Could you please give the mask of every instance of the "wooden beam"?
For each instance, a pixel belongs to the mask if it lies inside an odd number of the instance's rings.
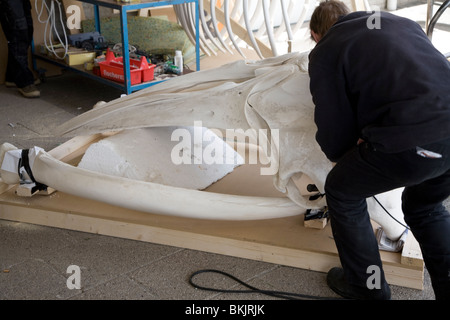
[[[413,235],[411,231],[409,231],[408,235],[404,244],[404,245],[401,256],[401,262],[402,264],[416,267],[423,268],[424,264],[423,258],[419,244]]]
[[[302,216],[264,221],[254,221],[240,222],[200,220],[154,215],[120,208],[89,200],[83,199],[58,192],[48,197],[20,198],[14,195],[14,190],[10,190],[0,196],[0,219],[8,220],[79,231],[172,246],[238,257],[322,272],[326,272],[333,267],[340,265],[329,225],[323,230],[304,228]],[[406,266],[400,263],[400,253],[382,252],[381,254],[387,281],[391,284],[423,290],[423,268]]]

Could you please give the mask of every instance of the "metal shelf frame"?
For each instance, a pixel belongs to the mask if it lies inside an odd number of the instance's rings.
[[[132,10],[156,7],[189,3],[195,3],[196,37],[195,50],[196,48],[196,70],[200,71],[199,25],[199,7],[198,0],[145,0],[126,2],[115,0],[78,0],[78,1],[91,4],[94,6],[95,29],[101,34],[101,28],[99,8],[101,6],[119,10],[120,17],[122,44],[122,52],[124,64],[124,83],[114,82],[78,68],[74,68],[56,60],[34,54],[34,45],[32,46],[33,54],[33,59],[37,58],[45,61],[73,71],[98,81],[123,90],[127,94],[131,93],[156,84],[163,81],[151,81],[135,85],[131,85],[130,74],[130,66],[129,57],[128,23],[127,13]]]

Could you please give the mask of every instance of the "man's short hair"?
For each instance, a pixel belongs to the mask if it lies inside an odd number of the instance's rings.
[[[337,20],[341,16],[349,14],[351,11],[343,2],[334,0],[327,0],[320,3],[315,9],[312,15],[310,22],[310,30],[319,35],[323,37],[326,33]]]

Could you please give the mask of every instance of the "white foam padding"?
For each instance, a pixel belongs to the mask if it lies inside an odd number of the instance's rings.
[[[207,128],[191,127],[158,127],[127,130],[101,140],[89,146],[77,167],[105,174],[137,180],[152,182],[170,186],[192,189],[202,190],[234,170],[236,166],[243,164],[243,158],[217,135]],[[172,136],[175,129],[184,134],[182,139],[179,135]],[[190,161],[185,161],[180,164],[180,156]],[[217,153],[210,150],[224,150]],[[203,161],[202,157],[209,161]]]

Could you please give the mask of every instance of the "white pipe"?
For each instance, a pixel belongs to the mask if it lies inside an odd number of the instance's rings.
[[[224,2],[224,6],[225,24],[226,28],[229,35],[229,37],[233,44],[236,50],[245,58],[245,56],[244,54],[239,47],[235,39],[234,34],[232,30],[230,22],[229,5],[229,0],[225,0]]]
[[[220,31],[218,29],[217,24],[218,26],[218,21],[217,21],[215,12],[216,4],[216,0],[210,0],[210,11],[213,27],[218,39],[219,39],[220,42],[224,47],[230,54],[234,54],[227,44],[225,42],[221,35]]]
[[[235,20],[241,25],[245,24],[244,23],[243,6],[243,2],[247,2],[246,1],[240,0],[239,1],[235,3],[235,5],[236,13],[232,14],[232,18],[235,16],[233,15],[237,15],[239,17]]]
[[[265,0],[259,0],[258,6],[257,8],[258,12],[258,16],[256,16],[254,17],[259,19],[257,20],[261,20],[261,24],[258,27],[255,35],[258,39],[259,38],[263,37],[266,33],[266,27],[264,14],[264,10],[263,3]]]
[[[195,12],[195,3],[187,3],[186,2],[185,7],[187,10],[187,15],[186,13],[188,23],[189,23],[190,28],[195,36],[195,18],[194,20]],[[210,51],[215,55],[217,55],[217,54],[214,49],[210,44],[205,38],[203,32],[200,31],[203,30],[199,28],[199,38],[209,50]]]
[[[245,24],[250,40],[254,49],[257,53],[260,58],[262,59],[264,58],[261,52],[253,34],[252,27],[249,20],[248,13],[248,3],[247,1],[243,1],[243,12]]]
[[[221,31],[221,35],[226,43],[228,43],[230,46],[233,45],[233,44],[229,35],[228,31],[226,27],[222,28]],[[224,12],[224,3],[223,1],[219,9],[223,12]],[[225,15],[224,18],[224,22],[222,23],[225,27],[226,21],[225,23]]]
[[[191,26],[187,23],[186,13],[184,9],[184,4],[174,5],[174,9],[176,13],[177,18],[181,26],[182,26],[191,42],[195,44],[196,42],[195,32],[192,30]],[[202,51],[209,56],[210,56],[210,52],[206,49],[201,41],[200,40],[199,46]]]
[[[213,44],[221,51],[225,53],[225,49],[217,42],[215,38],[211,33],[208,26],[207,27],[206,19],[204,14],[204,10],[203,1],[199,1],[199,4],[200,18],[204,32]]]
[[[288,11],[285,0],[280,0],[281,2],[281,6],[283,18],[285,29],[287,33],[288,37],[288,40],[293,40],[293,36],[291,27],[290,26],[290,20]]]
[[[217,19],[216,14],[220,10],[217,6],[217,0],[202,0],[199,5],[200,17],[199,21],[202,25],[199,36],[201,49],[209,55],[209,52],[216,54],[216,49],[213,45],[223,52],[233,53],[231,45],[245,58],[246,58],[240,47],[241,42],[244,41],[253,48],[261,59],[263,58],[260,46],[264,45],[265,49],[271,50],[271,55],[278,56],[277,39],[282,40],[292,41],[296,38],[296,34],[303,25],[309,10],[316,4],[316,0],[304,0],[303,5],[299,4],[297,0],[254,0],[250,2],[249,0],[236,0],[233,2],[229,0],[223,0],[220,7],[221,23],[225,26],[220,31],[218,27],[220,24]],[[191,41],[193,41],[195,35],[193,13],[191,7],[176,10],[180,23],[186,31]],[[291,24],[292,12],[297,5],[301,6],[301,14],[293,27]],[[210,8],[209,13],[214,32],[210,28],[205,17],[204,7],[209,5]],[[274,29],[274,16],[278,16],[281,13],[282,20],[278,28]],[[235,23],[240,25],[238,36],[236,36],[233,29]],[[248,37],[241,32],[246,29]],[[285,37],[286,32],[287,40]]]
[[[281,34],[285,32],[286,30],[285,18],[283,10],[282,3],[283,0],[280,0],[281,14],[282,22],[281,20],[280,24],[274,33],[275,38],[278,39],[280,38]],[[278,13],[278,5],[277,7],[277,11],[275,13],[275,17]],[[274,17],[274,14],[273,16],[271,12],[271,16]]]
[[[269,4],[270,0],[263,0],[263,8],[265,20],[266,29],[269,40],[273,54],[276,56],[278,55],[275,41],[273,33],[273,29],[272,22],[270,16],[270,9],[274,10],[273,9],[273,8],[269,6]]]
[[[241,10],[242,8],[242,4],[243,0],[235,0],[233,5],[233,9],[230,15],[230,20],[232,20],[236,22],[240,25],[242,26],[244,22],[243,18],[244,20],[243,14]],[[235,39],[238,44],[238,45],[242,42],[243,42],[241,38],[239,37],[235,38]]]

